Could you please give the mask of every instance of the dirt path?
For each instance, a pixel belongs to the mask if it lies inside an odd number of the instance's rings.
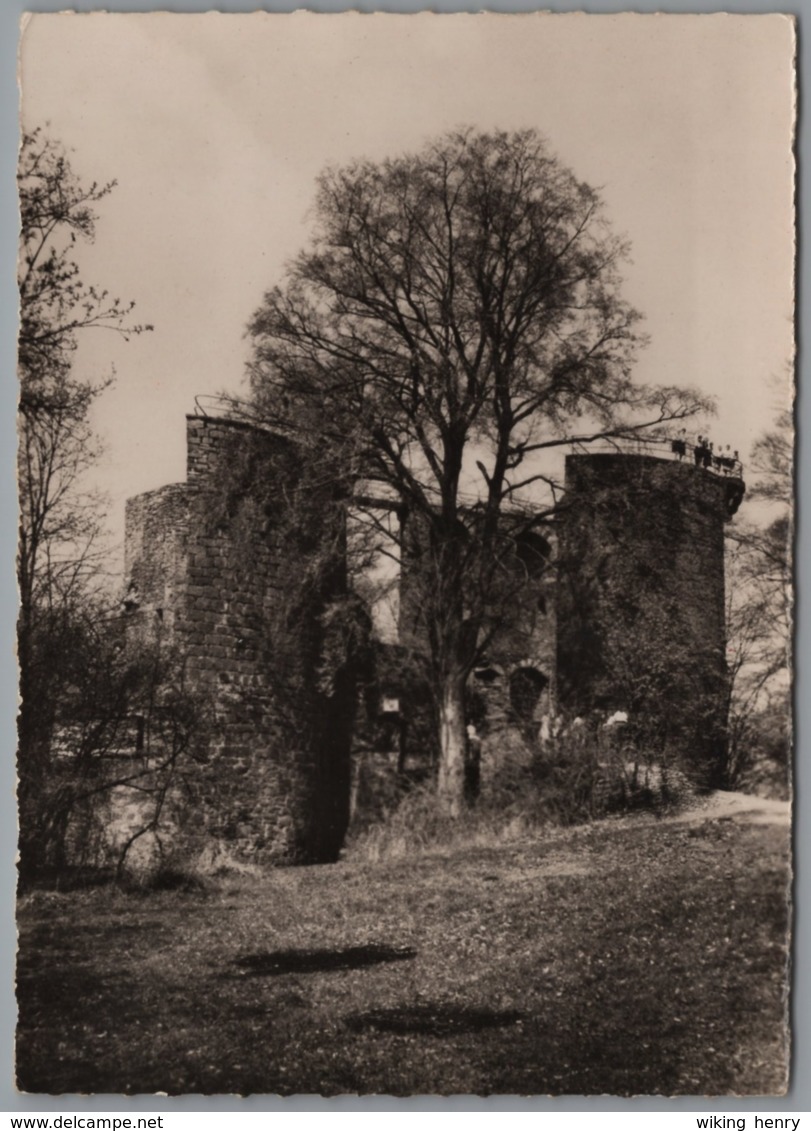
[[[696,798],[686,807],[673,812],[641,812],[630,815],[620,815],[593,823],[590,828],[601,831],[625,829],[642,824],[675,825],[699,825],[712,822],[733,822],[740,825],[768,825],[789,830],[791,826],[791,802],[765,798],[740,792],[718,790],[710,795]],[[586,826],[573,826],[560,832],[564,839]]]
[[[671,823],[695,823],[707,820],[724,820],[735,819],[744,823],[757,824],[771,824],[788,826],[791,822],[791,802],[764,798],[739,792],[717,791],[709,797],[701,799],[687,810],[664,818]]]

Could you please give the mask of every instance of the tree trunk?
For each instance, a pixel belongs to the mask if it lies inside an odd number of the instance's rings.
[[[442,689],[439,710],[440,736],[440,758],[438,784],[438,796],[442,807],[449,816],[456,817],[461,813],[464,803],[466,735],[464,691],[466,681],[457,675],[447,676]]]

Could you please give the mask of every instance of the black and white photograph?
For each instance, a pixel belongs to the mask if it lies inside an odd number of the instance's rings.
[[[787,15],[38,13],[22,17],[19,46],[18,594],[16,1088],[27,1096],[452,1096],[783,1097],[790,1086],[795,193],[795,21]]]

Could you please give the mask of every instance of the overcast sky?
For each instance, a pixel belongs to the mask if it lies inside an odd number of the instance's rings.
[[[197,394],[244,390],[245,323],[308,234],[315,178],[325,164],[414,150],[435,134],[460,125],[508,129],[535,126],[580,178],[602,188],[608,218],[633,244],[633,262],[627,266],[625,296],[644,313],[651,341],[636,370],[641,381],[695,385],[719,399],[712,437],[746,452],[787,399],[787,367],[793,352],[792,24],[782,16],[420,15],[202,15],[34,14],[22,34],[21,69],[24,127],[43,125],[69,148],[74,169],[84,181],[117,179],[118,186],[99,208],[96,244],[80,254],[86,278],[137,304],[137,315],[156,329],[126,344],[101,331],[87,334],[77,360],[82,372],[102,376],[115,364],[116,383],[99,404],[97,425],[109,448],[99,475],[112,497],[114,530],[120,531],[125,497],[184,478],[184,418]]]

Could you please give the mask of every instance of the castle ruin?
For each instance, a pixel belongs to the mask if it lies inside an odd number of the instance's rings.
[[[247,857],[273,862],[317,862],[337,859],[349,821],[352,736],[357,697],[349,664],[325,679],[319,663],[324,648],[325,608],[348,592],[344,530],[328,529],[317,504],[295,539],[284,526],[280,499],[292,496],[301,469],[294,441],[237,419],[188,416],[186,479],[127,501],[125,555],[129,639],[163,639],[183,654],[188,681],[209,701],[217,721],[202,775],[201,813],[207,829]],[[566,457],[565,499],[556,524],[556,553],[545,535],[529,533],[518,547],[527,582],[514,614],[470,679],[474,721],[486,734],[482,775],[498,773],[499,750],[511,730],[528,734],[555,712],[575,716],[622,711],[645,722],[644,739],[681,763],[699,785],[714,785],[725,729],[727,691],[724,610],[724,526],[744,495],[738,467],[724,475],[671,455],[668,445],[650,455],[618,450]],[[398,631],[405,636],[418,630],[406,597],[400,603]],[[337,548],[324,568],[319,550],[325,537]],[[395,699],[379,709],[402,714],[404,705]]]

